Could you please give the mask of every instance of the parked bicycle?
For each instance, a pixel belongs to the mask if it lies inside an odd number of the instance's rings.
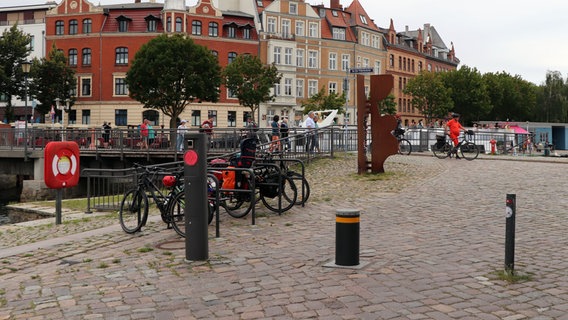
[[[454,155],[458,156],[458,153],[467,160],[473,160],[477,158],[479,154],[479,150],[478,146],[474,143],[470,141],[471,137],[475,134],[473,130],[467,130],[467,132],[462,135],[461,141],[459,141],[458,145],[454,147],[452,142],[450,139],[446,139],[446,134],[442,135],[436,135],[436,143],[432,147],[433,154],[439,159],[443,159]]]
[[[409,140],[408,140],[404,138],[405,130],[401,128],[396,128],[393,133],[393,135],[397,138],[399,147],[398,149],[398,153],[402,155],[410,155],[412,151],[412,146]]]
[[[140,231],[142,227],[146,225],[149,211],[149,197],[153,200],[160,212],[162,221],[166,223],[168,228],[173,228],[180,236],[185,237],[185,197],[183,177],[183,171],[179,169],[172,172],[165,172],[157,167],[148,167],[135,164],[133,169],[140,171],[136,187],[126,192],[121,202],[119,214],[119,219],[122,229],[126,232],[131,234]],[[154,183],[159,176],[163,176],[162,182],[168,193],[165,195],[161,188]],[[209,223],[212,220],[214,213],[209,207]]]

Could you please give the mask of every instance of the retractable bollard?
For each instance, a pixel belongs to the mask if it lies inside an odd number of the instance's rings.
[[[514,260],[515,238],[515,229],[516,207],[516,194],[506,194],[506,219],[505,252],[505,271],[510,274],[514,273]]]
[[[186,260],[191,261],[202,261],[208,259],[208,224],[207,217],[208,213],[207,190],[207,148],[207,138],[205,133],[186,133],[184,137],[184,143],[186,152],[184,154],[184,176],[185,208],[184,206],[186,236],[185,240],[186,252]]]
[[[359,210],[341,209],[336,211],[336,251],[335,264],[341,266],[354,266],[359,265],[359,246],[360,218],[360,214]]]

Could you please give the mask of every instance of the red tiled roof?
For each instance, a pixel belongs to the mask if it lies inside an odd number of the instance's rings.
[[[351,21],[352,25],[356,25],[360,27],[371,29],[377,31],[381,31],[366,12],[358,0],[353,0],[353,2],[344,10],[352,14]],[[360,17],[364,15],[367,24],[363,23]]]

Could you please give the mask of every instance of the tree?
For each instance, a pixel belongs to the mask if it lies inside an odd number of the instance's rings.
[[[483,75],[491,102],[493,106],[489,118],[493,120],[500,120],[523,121],[530,120],[530,115],[536,104],[536,86],[533,84],[524,80],[519,76],[512,76],[505,72],[500,72],[496,73],[487,73]]]
[[[460,69],[440,74],[443,80],[445,88],[451,88],[451,96],[454,106],[453,110],[461,115],[461,123],[468,124],[475,121],[484,120],[491,110],[492,106],[490,102],[485,81],[480,73],[477,69],[466,66],[462,66]]]
[[[411,104],[416,108],[421,111],[427,120],[426,124],[429,123],[435,118],[442,118],[453,108],[453,102],[451,98],[451,90],[446,88],[439,73],[428,72],[426,71],[411,79],[407,83],[404,93],[412,95]]]
[[[7,101],[5,114],[6,120],[10,122],[13,117],[12,96],[16,96],[23,98],[25,94],[25,90],[24,75],[21,67],[23,62],[25,62],[31,51],[30,42],[32,37],[28,34],[24,34],[15,24],[9,29],[5,30],[0,38],[0,68],[4,72],[0,72],[0,92],[7,96]]]
[[[39,103],[35,108],[42,117],[50,111],[55,99],[60,98],[63,102],[68,98],[70,101],[70,106],[74,106],[75,98],[72,94],[72,88],[76,87],[75,71],[69,67],[63,52],[58,50],[54,44],[47,58],[42,58],[41,60],[33,59],[30,75],[32,79],[30,83],[30,95],[37,99]]]
[[[322,87],[319,92],[313,95],[302,103],[303,113],[307,115],[310,111],[331,110],[338,110],[338,114],[342,114],[345,113],[345,108],[346,98],[344,93],[340,94],[333,92],[326,94],[325,87]]]
[[[386,97],[378,103],[379,113],[382,114],[386,114],[393,115],[397,113],[397,104],[395,101],[395,96],[391,93]]]
[[[533,110],[533,121],[554,122],[566,122],[568,118],[567,84],[563,81],[562,74],[558,71],[547,71],[546,78],[542,86],[539,87],[537,98],[538,102]]]
[[[156,109],[171,117],[170,122],[170,127],[175,129],[177,117],[184,111],[188,104],[194,101],[202,101],[217,102],[219,98],[219,88],[221,83],[220,68],[217,59],[206,47],[195,44],[192,40],[181,35],[161,35],[142,46],[136,54],[126,77],[130,97],[142,103],[145,108]]]
[[[254,122],[254,116],[261,103],[271,101],[275,98],[271,94],[270,90],[275,84],[280,82],[282,76],[278,71],[275,64],[264,66],[261,61],[257,56],[247,55],[239,55],[233,62],[226,66],[222,74],[224,83],[226,87],[232,94],[238,98],[240,104],[250,109]]]

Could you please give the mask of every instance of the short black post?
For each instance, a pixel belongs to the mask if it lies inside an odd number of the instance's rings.
[[[359,247],[360,241],[359,237],[360,227],[360,213],[358,210],[344,209],[339,209],[336,213],[336,251],[335,264],[341,266],[354,266],[359,265]]]
[[[185,147],[184,160],[185,166],[184,170],[185,213],[185,230],[186,260],[191,261],[203,261],[208,259],[208,223],[207,219],[208,213],[207,186],[207,150],[206,145],[208,141],[205,133],[186,133],[184,137],[184,143]]]
[[[515,238],[515,232],[516,196],[515,194],[507,194],[506,199],[506,219],[505,260],[505,272],[512,274],[514,273],[514,260]]]

